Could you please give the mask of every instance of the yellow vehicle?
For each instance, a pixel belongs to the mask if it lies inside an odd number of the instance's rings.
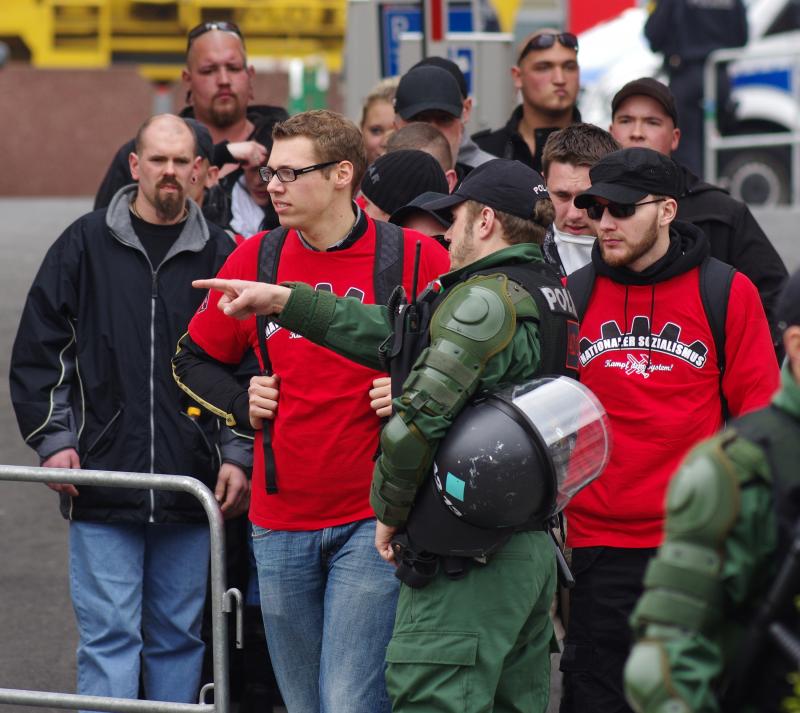
[[[188,30],[204,21],[223,20],[236,22],[246,38],[249,55],[270,57],[322,57],[331,71],[340,69],[345,27],[346,0],[0,0],[0,39],[8,43],[15,57],[28,57],[33,66],[44,68],[104,67],[118,61],[148,65],[152,78],[160,74],[166,79],[173,78],[183,61]]]

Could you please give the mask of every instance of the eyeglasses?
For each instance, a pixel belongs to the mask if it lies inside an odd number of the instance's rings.
[[[604,212],[607,208],[612,217],[619,219],[628,218],[634,215],[637,207],[650,204],[664,201],[664,198],[661,198],[639,203],[629,204],[625,204],[610,202],[606,204],[602,204],[597,202],[593,203],[586,208],[587,215],[591,220],[598,221],[602,218]]]
[[[562,33],[544,33],[538,34],[531,38],[522,50],[518,59],[518,65],[531,51],[547,49],[555,45],[556,40],[565,47],[578,52],[578,40],[575,34],[567,32]]]
[[[244,45],[244,39],[238,25],[232,22],[224,21],[213,21],[202,23],[190,30],[187,37],[187,52],[194,40],[208,32],[215,30],[232,33],[238,36]]]
[[[298,176],[334,165],[340,162],[339,160],[334,160],[298,169],[294,169],[286,167],[275,169],[264,167],[259,168],[259,172],[261,179],[264,183],[269,183],[275,175],[281,183],[295,182]]]

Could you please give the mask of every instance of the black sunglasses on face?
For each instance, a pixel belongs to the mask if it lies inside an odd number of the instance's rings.
[[[239,28],[235,23],[226,21],[212,21],[202,23],[190,30],[187,37],[187,52],[194,40],[206,33],[215,30],[236,34],[244,44],[244,40],[242,34]]]
[[[341,161],[335,160],[304,167],[299,169],[294,169],[286,167],[275,169],[264,167],[259,168],[259,172],[261,179],[264,183],[269,183],[275,175],[281,183],[286,183],[296,181],[298,176],[330,166],[338,163]]]
[[[547,49],[553,46],[557,40],[564,47],[578,52],[578,40],[575,34],[564,32],[562,33],[546,33],[538,34],[531,38],[520,53],[518,60],[518,65],[531,51]]]
[[[598,202],[593,203],[586,208],[587,215],[591,220],[598,221],[602,218],[604,212],[607,208],[612,217],[619,219],[626,218],[633,216],[638,206],[641,206],[664,201],[664,198],[661,198],[639,203],[629,204],[625,204],[610,202],[606,204],[602,204]]]

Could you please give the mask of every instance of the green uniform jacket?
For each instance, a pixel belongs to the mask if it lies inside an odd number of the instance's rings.
[[[670,484],[667,500],[666,540],[652,564],[677,560],[663,555],[671,547],[697,548],[696,553],[707,556],[706,562],[719,558],[706,571],[692,570],[666,576],[672,583],[650,581],[632,619],[638,640],[625,667],[626,695],[636,711],[648,713],[684,712],[715,713],[721,708],[713,690],[723,672],[735,658],[743,627],[736,623],[752,619],[774,577],[778,564],[773,561],[777,543],[777,520],[773,506],[772,477],[764,450],[744,438],[736,438],[730,429],[694,448]],[[781,374],[781,387],[773,398],[773,404],[797,420],[800,438],[800,389],[787,364]],[[687,626],[686,594],[697,604],[693,609],[698,626]],[[697,595],[697,581],[708,582],[706,598]],[[675,584],[689,572],[690,583]],[[705,519],[697,513],[709,513]]]
[[[277,319],[278,323],[354,361],[377,369],[381,368],[379,348],[390,336],[393,328],[389,313],[385,306],[365,305],[353,298],[340,298],[299,283],[291,285],[294,289],[284,309]],[[424,442],[425,447],[415,456],[415,467],[410,471],[393,460],[408,458],[409,448],[384,448],[375,468],[371,502],[379,519],[389,525],[401,526],[407,517],[413,496],[428,471],[438,443],[452,423],[458,412],[422,407],[410,416],[408,392],[404,386],[404,394],[394,402],[395,414],[383,433],[397,432],[397,424],[412,430],[417,438],[414,443]],[[505,348],[480,366],[477,379],[466,397],[479,390],[490,390],[501,383],[521,383],[531,378],[537,370],[540,362],[539,332],[534,320],[516,323],[516,330]],[[445,309],[452,290],[475,272],[498,266],[531,262],[543,262],[540,248],[532,243],[505,248],[467,266],[442,276],[439,281],[446,296],[437,309],[437,315]],[[528,317],[539,317],[533,298],[528,297],[523,303],[515,306]],[[395,495],[398,484],[404,489],[405,496],[399,505]],[[393,473],[393,484],[386,484],[386,472]],[[419,358],[417,365],[425,361],[430,346]],[[474,280],[497,280],[484,276],[476,276]]]

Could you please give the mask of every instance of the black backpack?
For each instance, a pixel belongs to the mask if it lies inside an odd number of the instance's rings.
[[[402,229],[396,225],[375,220],[376,232],[376,244],[374,262],[374,285],[375,303],[386,305],[397,286],[402,284],[403,270],[404,235]],[[289,230],[281,226],[274,229],[262,238],[259,248],[257,280],[261,282],[276,283],[278,268],[281,252]],[[271,443],[271,429],[265,428],[263,432],[265,479],[267,494],[273,494],[278,492],[274,455]],[[266,331],[272,319],[262,315],[257,317],[256,324],[259,347],[265,374],[272,374],[272,367],[267,346]]]

